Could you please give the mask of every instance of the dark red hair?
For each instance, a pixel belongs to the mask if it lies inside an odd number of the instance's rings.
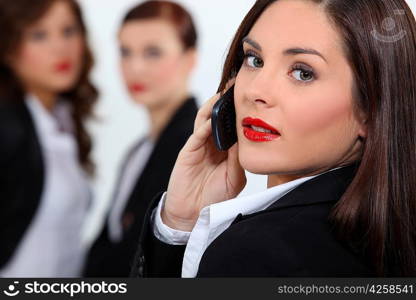
[[[179,4],[167,1],[153,0],[146,1],[132,8],[126,15],[123,20],[122,24],[132,21],[151,19],[162,19],[167,21],[174,26],[178,34],[178,36],[183,45],[185,50],[196,47],[197,35],[194,23],[190,14],[181,6]]]

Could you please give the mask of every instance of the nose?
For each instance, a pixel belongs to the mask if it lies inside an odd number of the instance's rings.
[[[271,74],[266,68],[262,68],[255,73],[248,84],[245,89],[244,98],[251,103],[258,106],[268,107],[276,105],[275,97],[272,97],[272,90],[276,90],[277,79],[275,74]]]
[[[73,47],[73,40],[69,39],[64,36],[60,35],[56,35],[52,38],[51,47],[56,56],[65,56],[69,54],[72,51]]]
[[[67,52],[68,49],[67,44],[67,43],[64,38],[60,37],[55,37],[53,40],[52,44],[52,48],[56,54],[61,54]]]
[[[136,55],[132,57],[129,63],[130,65],[131,70],[136,74],[140,74],[144,72],[147,68],[144,60],[141,56],[142,55]]]

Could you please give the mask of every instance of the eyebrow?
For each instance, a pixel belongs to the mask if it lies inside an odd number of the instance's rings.
[[[308,54],[320,56],[326,63],[327,61],[323,55],[319,52],[316,50],[309,48],[289,48],[291,49],[287,49],[282,52],[286,55],[291,55],[304,54]]]
[[[247,36],[242,39],[242,43],[247,43],[251,45],[252,47],[260,51],[262,50],[260,44],[259,44],[255,41],[251,39]]]
[[[326,62],[328,61],[325,58],[321,53],[314,49],[310,48],[305,48],[297,47],[295,48],[290,48],[283,51],[284,56],[285,55],[289,55],[306,54],[316,55],[320,57]],[[257,50],[261,51],[262,49],[259,43],[258,43],[247,36],[242,39],[242,43],[247,43]]]

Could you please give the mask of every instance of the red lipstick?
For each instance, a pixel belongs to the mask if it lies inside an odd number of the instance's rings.
[[[242,120],[243,131],[246,138],[250,140],[256,142],[264,142],[271,141],[280,137],[279,131],[267,123],[260,119],[247,117]]]
[[[133,93],[140,93],[144,91],[146,90],[144,89],[146,89],[144,85],[138,83],[134,83],[130,85],[129,86],[129,90]]]
[[[55,70],[58,72],[67,72],[71,70],[72,68],[72,64],[68,61],[63,61],[55,65]]]

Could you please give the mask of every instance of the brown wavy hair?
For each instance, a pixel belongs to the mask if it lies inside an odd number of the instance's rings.
[[[185,50],[191,49],[196,47],[197,39],[197,32],[191,15],[180,5],[174,2],[159,0],[149,0],[139,4],[129,10],[123,19],[122,25],[130,21],[133,21],[149,19],[164,19],[173,25],[176,30]]]
[[[354,74],[354,85],[352,89],[355,100],[356,108],[366,115],[367,136],[364,141],[363,153],[354,179],[334,209],[331,217],[340,239],[367,258],[369,262],[380,276],[416,276],[416,85],[416,24],[414,15],[404,0],[308,0],[322,6],[342,38],[344,53]],[[242,40],[249,32],[258,18],[268,6],[278,0],[258,0],[243,20],[234,38],[224,65],[222,77],[218,91],[222,91],[229,79],[236,76],[244,60]],[[394,33],[390,29],[395,29]]]
[[[0,99],[11,101],[23,101],[25,95],[25,91],[18,79],[8,65],[7,58],[19,48],[25,29],[40,19],[56,1],[66,1],[70,6],[79,24],[84,38],[85,50],[82,69],[78,80],[72,89],[60,94],[60,96],[71,103],[73,110],[72,117],[74,124],[79,156],[78,158],[80,163],[87,172],[92,176],[94,169],[94,165],[90,158],[90,154],[92,147],[92,140],[85,127],[85,122],[92,114],[93,106],[97,99],[98,95],[97,91],[89,79],[89,73],[93,66],[93,56],[87,44],[87,33],[80,8],[75,0],[19,0],[15,1],[5,0],[0,0],[0,35],[2,40],[0,44]]]

